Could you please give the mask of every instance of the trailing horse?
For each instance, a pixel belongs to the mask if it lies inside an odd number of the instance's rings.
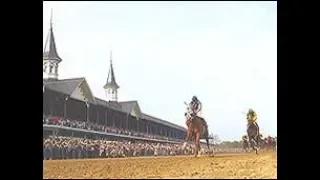
[[[200,147],[200,139],[205,139],[206,141],[209,152],[210,152],[209,141],[210,138],[209,137],[208,129],[206,123],[203,118],[197,116],[193,118],[193,120],[192,121],[191,111],[187,104],[185,103],[187,106],[187,111],[185,114],[186,120],[186,124],[188,129],[184,144],[183,145],[183,149],[184,149],[186,145],[190,138],[190,137],[194,137],[195,143],[195,157],[197,157]]]
[[[249,144],[253,149],[253,151],[254,149],[257,155],[258,153],[258,152],[260,144],[260,138],[259,127],[257,123],[255,122],[248,122],[247,128],[247,132]]]
[[[260,145],[261,149],[264,148],[262,149],[271,150],[276,150],[276,139],[274,137],[270,137],[270,136],[265,138],[261,141]]]

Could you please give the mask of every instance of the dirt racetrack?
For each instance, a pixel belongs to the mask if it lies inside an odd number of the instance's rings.
[[[213,157],[209,157],[205,155],[195,158],[191,156],[159,157],[118,158],[97,159],[61,160],[49,160],[43,161],[43,173],[44,178],[270,178],[277,179],[277,156],[275,152],[266,152],[258,155],[252,153],[248,154],[218,154]]]

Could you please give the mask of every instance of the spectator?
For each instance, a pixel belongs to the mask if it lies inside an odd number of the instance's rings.
[[[65,159],[88,158],[93,158],[122,157],[141,156],[164,155],[178,155],[187,154],[191,152],[192,148],[190,147],[184,152],[180,150],[181,145],[166,143],[154,143],[143,141],[138,141],[132,142],[124,140],[119,141],[101,140],[96,140],[76,138],[64,137],[49,137],[43,140],[43,159],[47,160],[50,159]]]
[[[121,129],[114,127],[110,127],[97,124],[89,122],[89,123],[82,121],[73,120],[68,118],[53,117],[49,117],[43,116],[43,124],[52,125],[57,125],[74,128],[85,129],[95,131],[113,133],[122,134],[132,136],[142,137],[156,139],[166,140],[183,141],[180,139],[168,138],[168,137],[151,134],[148,134],[140,132],[130,131],[126,129]]]

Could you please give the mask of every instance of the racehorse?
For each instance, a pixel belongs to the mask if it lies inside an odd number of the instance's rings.
[[[249,143],[251,147],[252,147],[254,151],[255,149],[256,154],[258,154],[258,151],[260,143],[260,138],[259,127],[257,123],[255,122],[248,122],[247,129],[247,134],[249,139]]]
[[[185,114],[186,120],[186,124],[188,128],[184,144],[183,145],[183,149],[184,149],[186,145],[190,138],[190,137],[194,137],[195,143],[195,152],[194,156],[197,157],[200,147],[200,139],[205,139],[209,151],[210,153],[209,140],[209,135],[207,126],[205,124],[205,120],[200,117],[196,116],[192,121],[192,115],[191,117],[192,112],[190,108],[186,102],[185,103],[187,106],[187,111]]]
[[[273,137],[268,136],[270,137],[266,137],[264,143],[265,141],[265,149],[276,150],[276,139]]]

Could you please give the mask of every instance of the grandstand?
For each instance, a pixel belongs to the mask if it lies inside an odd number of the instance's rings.
[[[185,128],[164,120],[152,116],[145,113],[141,110],[137,101],[132,101],[118,102],[118,90],[119,86],[116,82],[112,61],[112,53],[110,53],[110,67],[109,72],[105,86],[103,87],[106,93],[106,100],[101,99],[94,96],[90,88],[88,83],[84,77],[68,79],[58,79],[58,68],[63,59],[58,55],[52,26],[50,26],[49,32],[45,44],[43,56],[43,111],[44,117],[75,120],[81,122],[91,123],[103,126],[116,128],[139,133],[156,135],[160,137],[166,137],[172,139],[180,140],[184,139],[186,132]],[[67,128],[54,125],[48,125],[44,123],[43,128],[44,134],[52,133],[56,135],[68,129]],[[86,133],[83,129],[76,131]],[[68,128],[71,130],[75,128]]]

